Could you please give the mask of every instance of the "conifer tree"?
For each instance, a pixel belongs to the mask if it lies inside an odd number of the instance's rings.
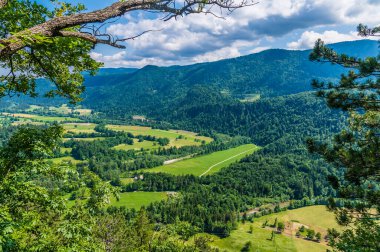
[[[380,251],[380,245],[378,238],[380,234],[380,226],[376,221],[380,216],[380,103],[380,58],[375,56],[362,59],[338,53],[326,46],[322,41],[318,39],[310,56],[311,61],[328,62],[340,65],[348,69],[348,73],[341,76],[339,83],[313,81],[312,85],[316,90],[316,96],[325,98],[329,107],[345,111],[349,114],[348,127],[334,137],[332,143],[318,143],[309,139],[307,143],[310,151],[322,155],[326,160],[337,168],[344,171],[344,180],[340,180],[334,176],[329,176],[328,180],[338,193],[338,197],[346,199],[344,207],[338,208],[334,200],[330,200],[329,209],[335,212],[339,223],[346,226],[354,223],[354,228],[350,228],[343,232],[339,238],[329,242],[338,250],[345,251],[357,251],[364,247],[370,251]],[[363,25],[358,25],[358,33],[363,36],[380,36],[380,27],[370,28]]]

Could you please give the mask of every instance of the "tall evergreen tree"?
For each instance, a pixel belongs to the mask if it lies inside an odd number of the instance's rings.
[[[349,70],[347,74],[342,75],[338,83],[327,83],[314,80],[311,85],[317,90],[317,96],[325,98],[329,107],[343,110],[349,113],[348,127],[335,137],[332,143],[317,143],[312,140],[308,140],[308,147],[311,152],[318,153],[337,168],[344,170],[344,180],[340,180],[334,176],[329,176],[328,178],[333,187],[338,191],[340,197],[346,199],[344,207],[339,209],[332,198],[329,206],[331,210],[335,212],[339,223],[347,226],[354,223],[354,228],[349,228],[337,239],[331,242],[336,249],[342,251],[362,251],[363,247],[367,251],[380,251],[379,239],[380,235],[380,225],[376,221],[380,216],[380,102],[380,57],[369,57],[362,59],[338,53],[324,45],[323,41],[318,40],[310,56],[311,61],[329,62],[343,66]],[[380,26],[371,29],[363,25],[358,25],[358,33],[363,36],[380,36]]]

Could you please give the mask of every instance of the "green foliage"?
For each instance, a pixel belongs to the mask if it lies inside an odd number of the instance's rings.
[[[169,139],[167,138],[158,138],[157,141],[158,142],[160,146],[165,146],[169,144]]]
[[[1,179],[0,181],[6,179],[11,172],[23,172],[23,169],[38,169],[39,163],[44,159],[52,156],[54,147],[58,149],[59,139],[62,135],[63,130],[59,125],[42,130],[36,127],[32,128],[28,127],[21,127],[10,139],[6,147],[1,150],[0,155],[0,171]]]
[[[306,237],[308,238],[306,239],[313,240],[315,235],[315,231],[312,229],[308,229],[306,230],[307,234]]]
[[[81,100],[80,96],[84,89],[82,85],[84,79],[81,72],[87,71],[91,74],[95,74],[96,70],[103,64],[95,62],[89,54],[94,44],[78,38],[60,37],[48,38],[37,34],[35,35],[28,33],[27,29],[39,24],[43,23],[54,17],[76,13],[84,9],[83,5],[74,6],[74,5],[52,1],[58,4],[55,9],[50,10],[43,5],[32,1],[27,1],[9,0],[6,6],[0,9],[0,38],[4,39],[13,34],[27,44],[24,48],[12,54],[8,57],[4,57],[0,59],[0,66],[4,69],[9,69],[9,74],[0,77],[0,98],[11,93],[21,94],[27,94],[33,97],[37,95],[36,88],[36,78],[46,78],[55,84],[55,88],[46,92],[44,96],[51,97],[58,95],[67,98],[72,102],[77,102]],[[72,31],[78,31],[80,27],[69,29]]]
[[[277,229],[280,233],[284,231],[285,227],[285,226],[284,222],[278,222],[277,227]]]
[[[316,239],[319,243],[321,240],[321,233],[319,232],[317,232],[315,236]]]
[[[46,181],[64,182],[72,171],[64,167],[60,168],[50,166],[43,161],[48,155],[52,153],[52,149],[57,147],[58,140],[63,130],[59,127],[53,127],[44,129],[32,128],[22,128],[11,137],[8,144],[0,150],[0,156],[1,170],[2,174],[0,184],[0,221],[1,225],[0,234],[0,243],[3,250],[8,251],[29,249],[30,250],[46,249],[47,247],[56,248],[76,243],[73,236],[67,236],[68,229],[77,228],[75,235],[83,238],[89,235],[85,230],[81,230],[82,224],[86,222],[86,219],[81,217],[82,213],[78,212],[80,221],[78,224],[75,217],[69,225],[63,217],[67,209],[61,197],[59,197],[59,187],[48,188],[40,184],[38,177]],[[55,236],[61,239],[61,242],[56,241],[53,235],[54,232],[60,232]],[[61,221],[53,222],[54,218]],[[85,244],[87,240],[82,240],[83,244]],[[58,223],[63,225],[59,227]]]
[[[318,40],[310,56],[310,60],[331,62],[350,69],[348,73],[341,76],[340,81],[335,84],[331,82],[327,83],[315,80],[312,84],[317,91],[317,96],[325,98],[328,105],[333,108],[337,108],[349,112],[349,127],[336,136],[332,144],[326,143],[321,144],[308,139],[308,146],[310,151],[320,154],[337,169],[344,169],[344,181],[330,174],[329,180],[333,187],[339,191],[339,197],[347,199],[343,208],[339,208],[333,199],[330,202],[330,209],[335,212],[339,223],[343,225],[349,225],[353,223],[354,227],[343,232],[337,242],[333,244],[336,249],[343,251],[362,249],[365,247],[367,251],[378,251],[377,240],[372,235],[378,233],[379,225],[373,220],[379,218],[380,206],[379,202],[380,194],[379,188],[380,184],[379,176],[380,162],[379,156],[380,144],[380,79],[378,74],[380,67],[379,59],[375,57],[359,58],[337,53],[330,48],[326,47],[322,41]],[[379,28],[370,29],[360,24],[357,29],[362,36],[370,36],[378,34]],[[364,230],[365,226],[372,227]],[[360,243],[365,240],[366,245]],[[334,238],[337,234],[330,235]]]
[[[250,242],[246,242],[246,243],[242,249],[241,248],[241,252],[247,252],[251,251],[252,246],[252,242],[248,241]]]
[[[253,229],[254,231],[252,224],[249,228],[249,233],[253,234]]]

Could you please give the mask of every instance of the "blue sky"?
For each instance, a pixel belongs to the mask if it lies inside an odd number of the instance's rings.
[[[92,57],[105,63],[105,67],[142,67],[146,65],[183,65],[217,60],[241,56],[271,48],[281,48],[294,50],[311,48],[316,39],[321,38],[328,43],[360,39],[356,34],[356,24],[363,23],[373,26],[380,24],[380,16],[378,12],[380,8],[380,0],[261,0],[257,5],[240,9],[222,19],[209,15],[197,14],[165,22],[159,19],[159,16],[145,12],[137,12],[129,13],[119,19],[113,24],[106,26],[105,31],[121,38],[133,36],[149,29],[160,30],[148,33],[134,40],[126,42],[127,49],[121,50],[98,44],[92,53]],[[86,5],[89,11],[102,8],[116,1],[80,0],[69,0],[73,3],[82,3]]]

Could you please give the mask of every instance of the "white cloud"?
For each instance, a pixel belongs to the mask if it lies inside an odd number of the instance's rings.
[[[208,52],[202,55],[196,56],[192,59],[192,63],[206,62],[215,61],[223,59],[232,58],[236,57],[241,56],[241,55],[238,49],[233,47],[228,47],[210,52]]]
[[[291,42],[286,45],[290,49],[309,49],[313,47],[317,39],[321,39],[327,44],[345,41],[351,41],[355,40],[362,39],[361,37],[357,36],[355,32],[351,32],[348,34],[343,34],[333,30],[329,30],[322,33],[320,33],[312,31],[307,31],[303,32],[300,38],[296,41]]]
[[[93,59],[99,60],[110,61],[115,61],[122,60],[125,56],[127,54],[126,51],[123,51],[119,52],[109,56],[105,56],[99,53],[95,52],[91,52],[90,55]]]
[[[359,23],[376,24],[380,23],[380,17],[377,12],[380,7],[380,0],[340,0],[336,1],[326,0],[260,0],[259,4],[237,10],[223,19],[217,18],[212,15],[191,15],[165,22],[159,20],[146,19],[143,14],[135,16],[128,15],[124,17],[129,22],[110,25],[106,31],[119,38],[132,37],[146,30],[160,30],[148,33],[138,38],[126,42],[127,50],[113,55],[91,55],[99,60],[106,62],[106,66],[121,64],[125,66],[142,66],[146,64],[168,65],[173,64],[187,64],[196,62],[209,61],[225,58],[234,57],[247,53],[255,53],[269,48],[271,43],[276,43],[277,40],[295,31],[303,32],[298,40],[287,42],[287,47],[293,49],[311,48],[317,38],[321,38],[328,43],[359,39],[354,33],[344,34],[339,32],[339,26],[349,25],[353,28]],[[318,27],[319,32],[312,31]],[[262,41],[267,41],[264,45]]]

